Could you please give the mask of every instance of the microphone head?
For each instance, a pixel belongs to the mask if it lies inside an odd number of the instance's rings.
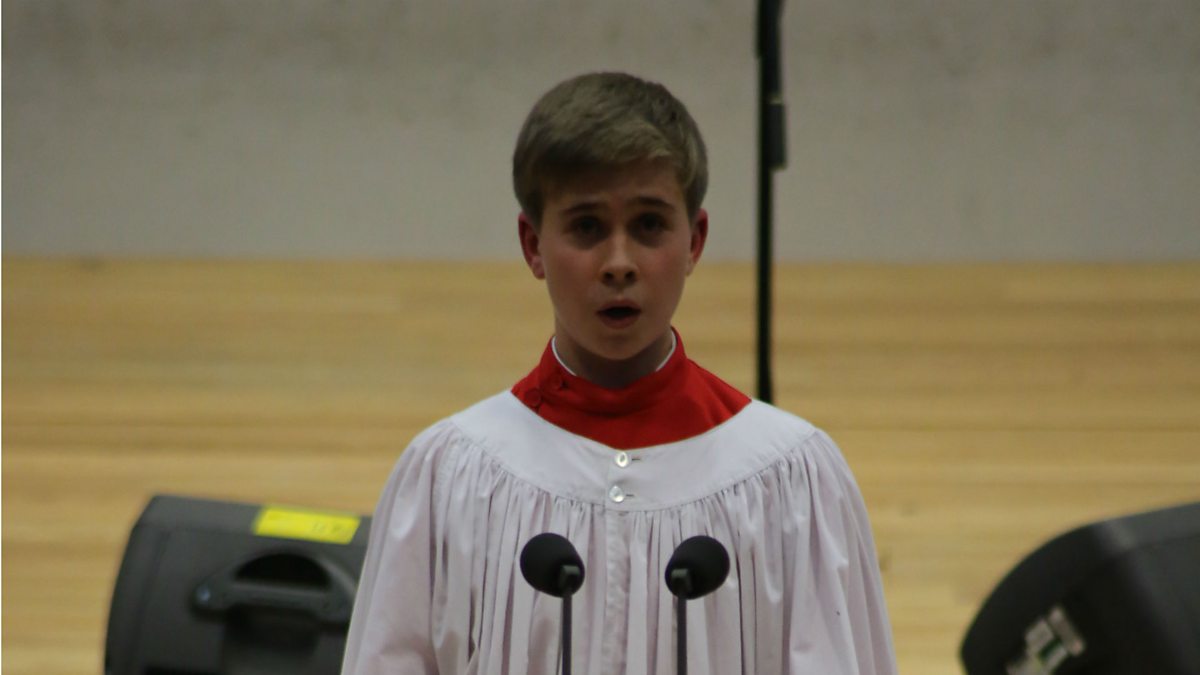
[[[568,540],[560,535],[548,532],[533,536],[523,548],[520,558],[520,568],[525,579],[536,590],[558,597],[573,593],[581,587],[584,577],[584,565],[576,550]],[[565,575],[564,570],[572,565],[578,571],[576,575],[569,569]]]
[[[730,568],[729,556],[724,546],[714,538],[702,535],[689,538],[678,546],[667,564],[665,579],[669,589],[677,596],[689,600],[701,597],[720,587],[724,583]],[[678,571],[686,571],[690,581],[690,587],[681,587],[672,581],[672,577]]]

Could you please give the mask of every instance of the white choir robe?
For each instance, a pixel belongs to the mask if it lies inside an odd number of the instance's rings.
[[[434,425],[415,439],[399,460],[377,507],[349,634],[342,675],[541,675],[559,672],[561,599],[534,591],[519,573],[519,556],[526,541],[541,532],[556,532],[572,542],[585,562],[585,581],[573,600],[573,672],[582,675],[664,675],[676,673],[675,601],[664,583],[665,567],[678,543],[696,534],[714,537],[730,551],[731,570],[726,583],[706,597],[687,602],[688,668],[693,675],[764,675],[782,673],[822,675],[894,675],[895,659],[874,544],[862,497],[838,448],[825,433],[797,417],[755,400],[717,427],[686,440],[623,452],[549,424],[507,391]]]

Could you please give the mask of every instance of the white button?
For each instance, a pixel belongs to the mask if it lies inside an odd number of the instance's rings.
[[[630,458],[627,452],[622,451],[617,453],[614,459],[616,465],[621,468],[626,468],[630,462]]]
[[[609,492],[609,496],[612,501],[616,503],[620,503],[624,501],[627,496],[620,486],[613,485]]]

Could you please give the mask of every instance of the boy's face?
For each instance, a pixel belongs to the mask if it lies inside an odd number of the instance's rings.
[[[560,355],[577,374],[598,383],[617,387],[652,371],[670,350],[670,322],[682,295],[685,280],[701,256],[707,233],[707,214],[702,210],[690,221],[681,188],[673,168],[666,163],[646,161],[618,169],[589,171],[546,189],[540,228],[523,213],[518,222],[524,256],[535,277],[546,281],[555,314],[556,346]]]

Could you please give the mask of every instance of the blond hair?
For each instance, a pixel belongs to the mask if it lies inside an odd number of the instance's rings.
[[[540,98],[527,117],[519,134],[513,157],[513,184],[517,199],[524,213],[536,224],[541,222],[545,186],[591,169],[614,168],[638,161],[665,160],[675,169],[690,219],[698,212],[707,187],[707,164],[705,147],[697,125],[684,106],[664,86],[622,73],[591,73],[569,79],[557,85]]]

